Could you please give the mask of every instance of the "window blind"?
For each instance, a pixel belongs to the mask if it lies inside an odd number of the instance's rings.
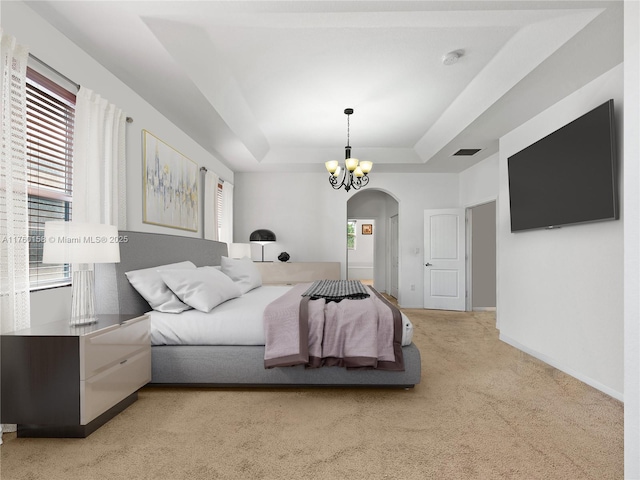
[[[75,95],[34,70],[27,68],[27,146],[29,213],[29,256],[31,289],[71,283],[69,265],[42,264],[42,254],[44,242],[44,222],[51,220],[71,220],[72,202],[72,173],[73,139],[75,112]]]
[[[222,229],[223,221],[222,223],[223,213],[223,183],[218,183],[217,187],[216,196],[217,220],[217,227],[216,225],[218,235],[218,239],[222,239]]]

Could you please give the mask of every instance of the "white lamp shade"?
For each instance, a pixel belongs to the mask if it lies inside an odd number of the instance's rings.
[[[246,243],[231,243],[228,248],[229,252],[229,257],[238,259],[247,257],[251,259],[251,248],[250,244]]]
[[[45,223],[44,236],[43,263],[116,263],[120,262],[119,240],[117,227],[111,225],[91,223],[54,221]]]
[[[352,172],[355,170],[358,165],[359,161],[358,159],[354,158],[347,158],[349,159],[345,159],[345,165],[347,169],[348,170]]]
[[[359,165],[361,168],[361,169],[364,174],[368,174],[371,171],[373,164],[371,161],[360,161]]]
[[[339,162],[336,160],[333,160],[325,162],[325,166],[329,173],[334,174],[339,167]]]

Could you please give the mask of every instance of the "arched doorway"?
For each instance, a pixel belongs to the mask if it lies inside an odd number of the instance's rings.
[[[399,205],[397,199],[385,191],[374,189],[367,189],[354,194],[347,202],[347,216],[348,228],[348,236],[354,236],[355,242],[348,238],[348,245],[354,245],[356,249],[348,247],[347,256],[347,278],[361,280],[366,283],[371,283],[379,291],[397,297],[398,279],[398,237]]]

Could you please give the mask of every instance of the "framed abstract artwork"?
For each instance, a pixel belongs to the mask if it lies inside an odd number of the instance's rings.
[[[146,130],[143,130],[144,183],[143,188],[143,222],[151,224],[192,231],[198,231],[199,171],[197,164]]]

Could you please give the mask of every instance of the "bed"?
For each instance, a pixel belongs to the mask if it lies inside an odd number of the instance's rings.
[[[389,371],[374,369],[348,369],[339,367],[306,368],[301,365],[290,367],[265,368],[265,348],[260,338],[240,341],[246,345],[188,345],[156,338],[152,347],[152,377],[151,384],[167,386],[273,387],[323,386],[358,387],[392,387],[409,388],[420,382],[421,370],[419,349],[412,343],[403,346],[404,371]],[[97,312],[105,313],[142,314],[152,310],[149,304],[131,285],[125,273],[188,260],[198,267],[221,265],[222,257],[227,255],[227,244],[196,238],[140,232],[120,231],[121,262],[116,264],[95,264]],[[288,287],[274,286],[263,286],[249,292],[255,296],[275,296],[278,291],[284,292]],[[213,310],[229,310],[233,305],[231,300]],[[225,343],[238,343],[234,340]]]

